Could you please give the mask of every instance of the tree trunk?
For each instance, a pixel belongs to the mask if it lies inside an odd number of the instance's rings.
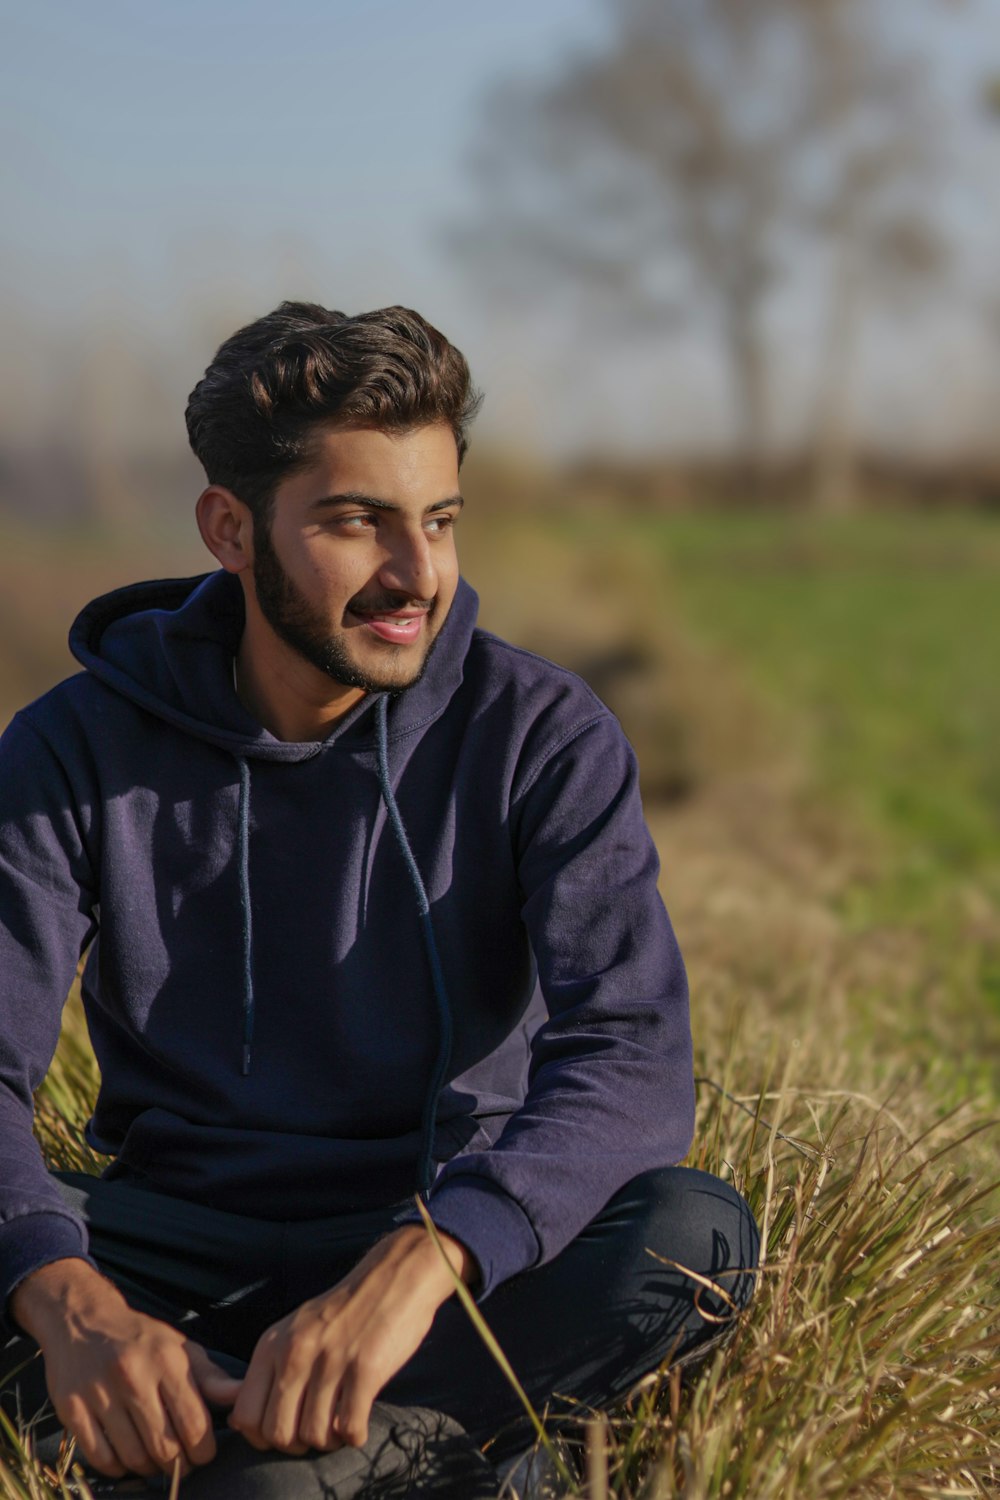
[[[765,460],[769,450],[770,402],[768,363],[757,306],[749,304],[746,299],[738,297],[730,302],[726,317],[726,337],[731,369],[738,465],[745,483],[748,499],[759,499],[765,475]]]
[[[859,329],[862,286],[856,229],[850,216],[842,228],[840,241],[837,247],[825,348],[824,366],[816,412],[812,503],[816,510],[831,514],[843,514],[853,509],[856,501],[853,383],[854,358]]]

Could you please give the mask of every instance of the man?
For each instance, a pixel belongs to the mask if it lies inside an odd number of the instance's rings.
[[[614,717],[573,674],[475,629],[476,597],[459,575],[454,532],[463,506],[458,473],[477,401],[463,356],[417,314],[397,307],[355,317],[288,302],[224,342],[188,404],[188,432],[209,481],[196,506],[201,535],[220,568],[202,579],[136,585],[95,601],[75,623],[70,645],[85,669],[18,715],[3,738],[0,769],[0,1290],[11,1336],[5,1367],[22,1366],[37,1341],[53,1409],[95,1471],[109,1477],[187,1473],[189,1494],[308,1493],[307,1472],[343,1496],[353,1449],[369,1457],[365,1493],[381,1492],[369,1423],[398,1404],[442,1411],[500,1454],[524,1441],[518,1402],[454,1295],[456,1275],[471,1288],[532,1399],[606,1403],[664,1358],[690,1355],[750,1294],[757,1239],[748,1209],[731,1187],[677,1164],[691,1144],[693,1091],[685,970],[656,887],[657,860],[641,814],[634,759]],[[31,1136],[31,1097],[52,1059],[63,1001],[87,945],[83,994],[102,1083],[87,1139],[112,1159],[101,1180],[49,1175]],[[425,1192],[439,1246],[418,1219],[416,1191]],[[710,1276],[722,1291],[703,1300],[697,1276]],[[18,1374],[21,1409],[37,1369]]]

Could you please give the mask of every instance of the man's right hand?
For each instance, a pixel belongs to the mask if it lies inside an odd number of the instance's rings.
[[[182,1476],[215,1457],[216,1446],[206,1401],[227,1406],[234,1402],[242,1385],[213,1362],[203,1348],[166,1323],[133,1310],[113,1284],[82,1259],[63,1259],[44,1266],[24,1278],[11,1297],[10,1310],[19,1326],[37,1341],[44,1357],[47,1386],[55,1411],[91,1466],[105,1475],[172,1473],[178,1459]]]

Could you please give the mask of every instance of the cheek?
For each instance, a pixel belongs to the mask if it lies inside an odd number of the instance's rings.
[[[439,584],[439,592],[451,598],[457,587],[460,572],[457,554],[453,539],[447,551],[439,560],[437,569]]]
[[[308,575],[310,587],[316,590],[319,597],[324,598],[333,606],[341,605],[360,591],[371,575],[371,569],[365,566],[365,560],[358,554],[350,559],[320,555],[311,556],[308,563]]]

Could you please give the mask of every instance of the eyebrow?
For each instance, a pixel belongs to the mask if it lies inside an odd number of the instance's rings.
[[[398,503],[355,492],[345,492],[318,498],[309,504],[309,511],[315,511],[330,507],[352,505],[383,512],[397,512],[403,509]],[[451,507],[462,507],[464,503],[463,495],[457,494],[427,506],[421,514],[427,515]]]

